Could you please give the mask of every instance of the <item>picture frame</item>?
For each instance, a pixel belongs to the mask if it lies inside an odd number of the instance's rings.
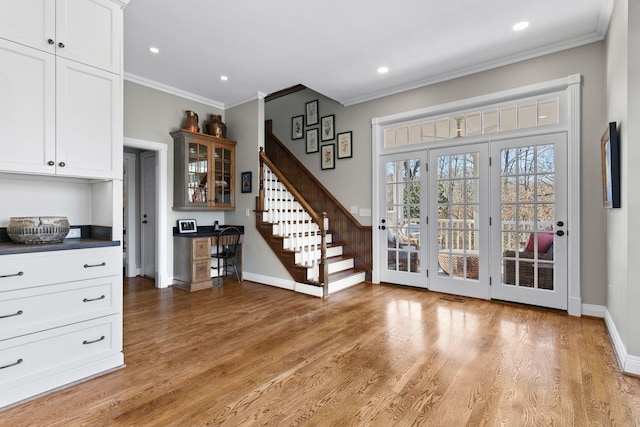
[[[318,100],[314,100],[306,103],[305,106],[305,120],[306,126],[316,125],[319,123],[318,104]]]
[[[619,137],[616,122],[610,122],[601,139],[602,173],[603,195],[603,206],[606,208],[620,208],[621,204],[620,195],[620,154]]]
[[[197,231],[197,223],[195,219],[179,219],[178,221],[177,219],[178,232],[182,234],[189,233],[196,233]]]
[[[333,140],[335,139],[335,115],[329,115],[321,118],[321,142]]]
[[[251,193],[252,191],[252,174],[251,170],[246,172],[242,172],[241,175],[241,193]]]
[[[294,140],[302,139],[304,136],[304,115],[299,115],[301,116],[294,116],[292,119],[292,134],[291,139]]]
[[[307,154],[319,152],[319,146],[318,142],[319,130],[318,128],[315,128],[306,130],[306,152]]]
[[[335,144],[325,144],[320,146],[321,156],[321,170],[335,169]]]
[[[352,131],[348,131],[337,134],[337,159],[352,158]]]

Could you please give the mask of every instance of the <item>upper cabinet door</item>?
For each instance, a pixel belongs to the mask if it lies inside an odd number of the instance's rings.
[[[51,174],[55,172],[55,56],[23,45],[0,39],[0,117],[0,133],[2,137],[0,144],[0,170],[32,173]]]
[[[55,0],[0,0],[0,37],[9,40],[28,46],[53,53],[55,52],[56,33],[55,22]]]
[[[73,61],[58,58],[56,62],[57,90],[56,103],[56,174],[78,177],[122,179],[122,140],[123,130],[121,109],[122,91],[120,76]]]
[[[121,60],[122,10],[118,5],[108,0],[56,0],[56,51],[57,55],[76,61],[97,67],[117,74],[121,74]]]

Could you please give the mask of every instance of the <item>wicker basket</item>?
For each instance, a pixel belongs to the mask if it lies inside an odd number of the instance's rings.
[[[467,261],[467,272],[466,279],[478,279],[479,275],[479,258],[476,256],[472,256],[468,255],[466,256],[454,254],[450,255],[449,253],[438,253],[438,261],[441,269],[448,275],[452,275],[455,277],[460,277],[464,278],[464,269],[465,257]]]
[[[553,264],[544,262],[538,264],[538,289],[554,289],[553,274],[554,269]],[[513,251],[505,251],[503,255],[504,259],[504,284],[516,285],[516,260],[507,258],[515,258],[517,254]],[[518,285],[524,287],[534,287],[534,262],[520,261],[518,269],[519,273],[519,281]],[[553,261],[554,254],[545,253],[538,253],[538,261]],[[534,252],[518,252],[518,259],[524,259],[533,260],[534,256]]]

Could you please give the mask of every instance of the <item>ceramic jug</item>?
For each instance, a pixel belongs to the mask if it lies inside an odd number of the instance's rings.
[[[199,132],[200,130],[198,125],[199,121],[198,114],[190,110],[185,111],[186,115],[182,127],[182,129],[193,132]]]

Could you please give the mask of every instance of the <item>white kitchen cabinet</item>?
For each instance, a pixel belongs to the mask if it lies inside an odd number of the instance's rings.
[[[3,96],[0,100],[0,113],[4,119],[0,122],[0,171],[45,174],[89,178],[122,179],[122,81],[119,61],[115,73],[108,67],[96,68],[96,60],[88,65],[77,61],[83,55],[61,55],[58,47],[54,53],[28,42],[38,37],[26,37],[37,31],[25,31],[27,35],[22,34],[16,29],[11,30],[4,9],[16,9],[17,22],[25,11],[38,8],[45,16],[50,8],[47,2],[32,0],[14,1],[0,0],[0,36],[15,35],[16,39],[9,41],[0,38],[0,61],[3,65],[0,75],[0,89]],[[86,23],[66,26],[65,34],[72,34],[74,39],[84,36],[93,43],[118,46],[117,53],[110,53],[120,58],[122,10],[107,0],[57,0],[56,5],[65,12],[59,22],[81,22],[82,11],[90,18],[107,7],[114,16],[110,19],[88,19],[96,28]],[[117,41],[105,42],[95,35],[103,33],[120,34]],[[48,27],[37,13],[34,28]],[[104,28],[106,20],[112,24],[108,31]],[[24,9],[13,4],[18,2]],[[42,3],[40,8],[33,6]]]
[[[4,255],[0,259],[0,408],[41,393],[103,371],[123,366],[122,341],[122,275],[120,245],[115,247]]]
[[[119,5],[109,0],[0,0],[0,37],[66,58],[119,74],[121,73],[122,41],[122,13]]]

